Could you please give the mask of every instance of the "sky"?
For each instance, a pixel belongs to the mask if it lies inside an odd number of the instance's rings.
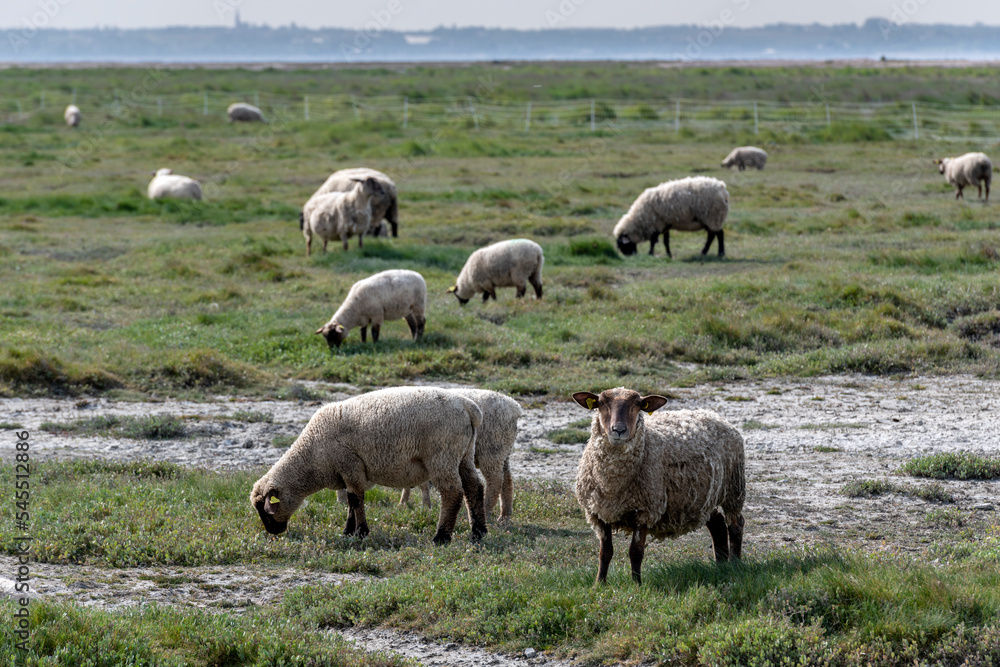
[[[693,2],[654,0],[355,0],[351,1],[309,0],[175,0],[159,3],[133,0],[0,0],[0,29],[71,28],[115,27],[126,28],[177,26],[231,26],[237,8],[244,22],[274,26],[325,27],[360,29],[376,24],[381,29],[418,32],[441,26],[478,26],[523,29],[609,27],[620,28],[684,24],[722,24],[727,27],[751,27],[775,23],[861,23],[871,17],[884,17],[899,23],[935,23],[1000,25],[1000,1],[982,0],[965,3],[942,0],[700,0]]]

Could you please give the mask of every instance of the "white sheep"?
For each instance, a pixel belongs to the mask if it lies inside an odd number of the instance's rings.
[[[685,410],[654,414],[668,399],[658,395],[643,396],[622,387],[603,391],[600,395],[580,391],[572,396],[583,407],[597,412],[592,422],[591,434],[578,467],[575,490],[577,498],[600,543],[597,583],[604,583],[613,554],[612,532],[617,529],[633,535],[629,551],[633,579],[641,584],[641,567],[647,535],[656,540],[678,537],[706,525],[711,535],[717,562],[741,557],[744,521],[742,511],[745,498],[745,459],[743,439],[737,430],[711,410]],[[641,412],[650,413],[646,420]]]
[[[516,287],[516,298],[524,297],[527,282],[531,283],[538,299],[542,299],[542,269],[544,262],[543,250],[540,245],[527,239],[515,239],[498,242],[477,250],[470,255],[458,277],[455,285],[447,291],[453,293],[462,305],[466,304],[474,295],[481,291],[484,303],[491,297],[496,300],[495,288],[500,287]]]
[[[763,170],[767,161],[768,155],[763,149],[753,146],[746,146],[733,149],[726,158],[722,161],[721,166],[726,169],[737,165],[738,171],[743,171],[748,167],[755,168],[759,170]]]
[[[337,171],[330,175],[312,197],[333,192],[346,192],[352,190],[356,181],[362,179],[373,178],[379,182],[382,187],[383,193],[372,198],[372,227],[370,231],[372,236],[377,237],[384,233],[384,226],[378,222],[384,220],[391,225],[393,238],[398,236],[398,193],[397,186],[391,178],[382,172],[368,168],[350,168]]]
[[[483,501],[483,486],[474,465],[475,438],[482,421],[482,412],[473,401],[442,389],[427,387],[397,387],[372,392],[324,406],[315,413],[289,450],[254,484],[249,501],[257,511],[266,530],[273,535],[285,532],[289,519],[306,497],[324,488],[348,490],[349,509],[344,534],[364,537],[369,533],[364,504],[365,491],[375,484],[398,488],[417,486],[429,479],[441,494],[441,508],[434,543],[449,543],[464,496],[470,520],[472,540],[478,540],[487,533]]]
[[[168,168],[162,168],[154,173],[154,178],[150,181],[147,191],[149,199],[159,199],[168,198],[201,200],[203,195],[201,186],[198,181],[189,177],[175,174]]]
[[[521,407],[515,400],[499,392],[470,388],[449,390],[475,402],[483,412],[483,421],[476,438],[475,464],[486,479],[484,502],[486,516],[490,516],[499,498],[501,502],[500,522],[508,523],[512,513],[513,480],[510,470],[510,456],[516,439],[518,419],[524,414]],[[429,482],[421,486],[423,505],[430,507]],[[405,488],[401,495],[400,504],[408,502],[410,490]]]
[[[229,122],[266,122],[262,112],[258,107],[246,103],[238,102],[230,105],[227,109],[227,114]]]
[[[653,255],[660,233],[662,233],[667,256],[672,257],[669,241],[669,230],[690,231],[706,230],[708,237],[701,254],[706,255],[713,239],[718,238],[718,257],[724,257],[724,236],[722,228],[729,211],[729,194],[724,182],[715,178],[699,176],[665,182],[644,191],[634,202],[626,214],[619,220],[613,231],[619,250],[626,256],[637,253],[637,244],[650,239],[649,255]]]
[[[69,127],[77,127],[82,119],[82,115],[80,110],[75,104],[69,104],[64,111],[64,120]]]
[[[356,235],[359,240],[359,248],[363,247],[363,237],[370,227],[372,220],[372,199],[383,192],[381,185],[375,178],[368,178],[355,180],[355,187],[347,192],[337,192],[315,195],[305,204],[300,215],[300,228],[306,238],[307,256],[311,255],[312,238],[315,234],[322,240],[325,253],[329,239],[337,237],[341,239],[345,252],[348,248],[348,239]]]
[[[958,157],[940,159],[936,161],[939,172],[945,176],[947,181],[956,188],[956,199],[964,198],[963,189],[967,186],[977,186],[979,198],[983,196],[983,183],[986,191],[985,202],[988,202],[992,177],[992,163],[988,156],[980,152],[970,152]]]
[[[324,336],[331,350],[340,345],[354,327],[361,326],[361,343],[367,341],[367,326],[371,324],[373,343],[377,343],[382,323],[387,320],[405,319],[415,341],[423,335],[425,325],[426,295],[426,283],[420,273],[408,270],[386,270],[352,284],[347,296],[329,321],[314,333]]]

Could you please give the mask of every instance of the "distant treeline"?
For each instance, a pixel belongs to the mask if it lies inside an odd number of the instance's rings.
[[[931,58],[984,59],[1000,58],[1000,26],[964,26],[915,24],[901,9],[894,17],[870,19],[861,25],[804,25],[778,24],[755,28],[732,28],[738,9],[723,11],[718,18],[704,25],[666,26],[630,30],[610,29],[576,29],[561,27],[565,17],[551,12],[546,21],[555,28],[529,31],[479,28],[439,28],[425,33],[408,33],[392,30],[391,16],[376,17],[361,29],[307,29],[293,26],[274,28],[241,24],[232,28],[201,28],[53,30],[36,27],[26,18],[22,27],[6,29],[0,42],[0,61],[15,62],[52,61],[318,61],[322,62],[563,59],[570,60],[622,59],[678,60],[753,59]]]

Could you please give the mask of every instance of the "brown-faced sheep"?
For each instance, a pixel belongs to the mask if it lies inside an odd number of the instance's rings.
[[[372,236],[377,237],[383,234],[387,235],[384,226],[379,223],[384,220],[391,224],[392,237],[398,237],[398,193],[397,186],[391,178],[382,172],[369,168],[359,167],[339,170],[330,175],[327,179],[313,195],[313,197],[334,192],[346,192],[352,190],[357,179],[373,178],[379,182],[382,188],[382,193],[372,199],[372,225],[370,231]]]
[[[538,299],[542,298],[543,291],[541,278],[544,256],[541,246],[529,239],[515,239],[498,242],[473,252],[467,260],[454,285],[447,291],[455,296],[463,306],[476,294],[482,291],[484,303],[490,298],[496,299],[496,287],[516,287],[516,298],[522,298],[526,292],[528,281],[532,285]]]
[[[641,584],[641,565],[648,535],[655,540],[678,537],[706,525],[711,535],[717,562],[741,557],[744,520],[742,513],[745,496],[744,449],[742,436],[716,413],[704,410],[680,411],[652,414],[668,401],[660,395],[643,396],[624,387],[603,391],[600,395],[582,391],[573,395],[574,400],[587,409],[596,410],[589,439],[580,462],[576,480],[576,497],[600,541],[597,583],[605,583],[613,552],[612,531],[619,530],[632,535],[629,553],[633,580]],[[650,413],[647,420],[641,412]]]
[[[347,489],[349,510],[343,534],[364,537],[369,533],[364,504],[365,491],[374,483],[399,489],[417,486],[430,479],[441,494],[441,508],[434,543],[449,543],[464,496],[474,542],[487,533],[483,503],[483,487],[474,464],[476,434],[482,422],[482,412],[473,401],[442,389],[426,387],[397,387],[372,392],[324,406],[315,413],[290,449],[254,485],[249,498],[269,534],[284,533],[291,516],[308,496],[322,489]]]
[[[337,192],[315,195],[305,204],[300,215],[300,227],[306,240],[307,256],[311,255],[312,236],[318,236],[322,241],[322,248],[325,253],[329,239],[340,238],[344,250],[348,250],[348,239],[356,235],[359,240],[359,248],[363,247],[363,237],[372,223],[372,200],[383,193],[381,184],[374,178],[356,179],[354,188],[347,192]]]
[[[426,309],[426,283],[420,273],[408,270],[395,269],[381,272],[353,284],[345,299],[329,321],[314,333],[324,336],[331,350],[340,345],[354,327],[361,326],[361,343],[366,342],[367,328],[371,324],[373,343],[377,343],[382,323],[387,320],[405,319],[415,341],[422,336],[426,321],[424,314]]]

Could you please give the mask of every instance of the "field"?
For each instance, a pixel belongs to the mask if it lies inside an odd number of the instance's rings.
[[[815,101],[818,89],[835,101],[994,105],[1000,94],[996,68],[662,68],[646,64],[493,65],[324,70],[167,70],[99,69],[0,70],[0,112],[46,91],[47,107],[0,127],[0,397],[131,401],[324,400],[339,392],[415,382],[470,384],[504,391],[535,407],[565,401],[570,392],[621,385],[672,396],[683,389],[843,375],[895,378],[967,375],[994,381],[1000,373],[999,219],[970,189],[958,203],[931,160],[972,150],[995,151],[996,141],[891,140],[876,124],[839,123],[810,132],[783,125],[676,131],[671,121],[626,130],[605,116],[592,131],[586,114],[557,126],[515,132],[456,116],[406,127],[388,116],[313,121],[269,107],[270,126],[234,126],[200,109],[156,114],[152,95],[295,94],[405,95],[415,99],[488,95],[504,102],[587,98]],[[987,665],[1000,663],[995,519],[942,516],[921,548],[885,555],[850,541],[804,550],[769,542],[739,566],[716,568],[696,541],[680,549],[659,546],[655,573],[640,591],[621,577],[605,590],[591,588],[594,543],[566,484],[520,479],[514,528],[491,532],[483,546],[427,547],[433,512],[396,508],[388,494],[371,499],[384,521],[365,542],[340,537],[338,507],[318,497],[288,539],[266,540],[244,498],[259,469],[223,473],[169,464],[46,462],[32,470],[39,561],[114,568],[145,566],[251,566],[372,575],[377,581],[294,590],[281,601],[242,614],[210,613],[168,606],[109,613],[50,601],[33,605],[38,664],[310,664],[396,664],[347,650],[325,627],[383,625],[420,630],[429,636],[513,652],[530,646],[587,662],[680,662],[684,664],[957,664],[964,655]],[[661,181],[696,174],[723,177],[732,196],[724,259],[699,256],[704,234],[673,233],[673,256],[619,256],[609,232],[639,191]],[[297,220],[300,206],[331,170],[364,164],[394,176],[401,192],[399,237],[307,256]],[[333,355],[313,332],[326,322],[355,280],[389,267],[418,270],[429,284],[427,334],[414,344],[404,322],[387,323],[377,346],[362,344],[356,330]],[[495,302],[460,305],[446,292],[473,248],[521,235],[545,248],[545,298],[516,300],[509,288]],[[152,202],[144,198],[150,172],[164,165],[203,181],[208,197],[201,203]],[[761,144],[771,156],[764,172],[725,172],[718,164],[734,144]],[[78,130],[64,127],[60,111],[72,93],[85,112]],[[196,535],[173,507],[176,496],[204,516]],[[969,550],[947,551],[957,522],[976,535]],[[0,652],[13,653],[10,627],[2,626]],[[128,105],[143,85],[156,86],[142,104]],[[895,545],[907,542],[903,525],[884,537]],[[0,414],[9,442],[17,425],[6,412]],[[108,650],[85,658],[99,636]],[[109,106],[118,90],[126,106]]]

